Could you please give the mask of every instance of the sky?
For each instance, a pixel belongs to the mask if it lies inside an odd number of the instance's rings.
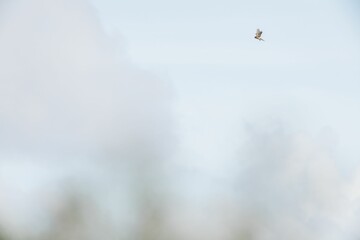
[[[273,114],[278,110],[286,115],[277,117],[294,117],[283,121],[291,121],[303,117],[296,125],[304,124],[312,132],[318,131],[323,127],[347,128],[341,122],[354,121],[350,128],[340,130],[348,133],[346,145],[356,141],[350,136],[355,127],[359,116],[351,111],[358,103],[357,90],[359,83],[359,52],[358,7],[354,2],[328,1],[229,1],[181,1],[176,2],[158,1],[133,1],[129,3],[110,1],[93,1],[98,10],[102,22],[109,33],[120,33],[120,37],[125,43],[127,52],[134,62],[171,80],[176,96],[175,101],[181,127],[188,133],[186,142],[192,146],[198,142],[204,146],[193,147],[202,151],[212,149],[216,152],[216,147],[209,147],[208,136],[203,134],[201,140],[193,136],[205,131],[215,139],[226,139],[224,145],[235,143],[234,136],[226,136],[236,130],[236,123],[254,114],[264,115]],[[265,42],[253,41],[253,35],[257,28],[263,29]],[[213,145],[221,144],[221,141],[214,140]],[[209,166],[208,159],[204,159],[205,165]],[[339,103],[338,98],[347,103]]]
[[[301,201],[305,201],[298,192],[305,184],[300,172],[314,171],[308,174],[315,185],[320,184],[325,192],[317,204],[309,199],[309,206],[321,209],[319,205],[325,204],[327,198],[338,199],[328,192],[337,191],[341,192],[345,185],[359,186],[351,180],[358,174],[358,138],[360,131],[358,124],[360,115],[357,109],[360,102],[358,94],[360,72],[358,66],[360,62],[359,27],[359,8],[354,1],[201,1],[136,1],[126,2],[93,0],[106,31],[122,40],[131,61],[169,80],[173,87],[173,107],[178,144],[173,159],[176,173],[185,169],[187,180],[179,173],[178,187],[188,199],[202,203],[204,199],[234,191],[239,193],[237,174],[242,177],[252,191],[244,202],[253,202],[264,198],[259,192],[281,188],[276,175],[283,172],[297,180],[287,187],[297,189],[288,193]],[[265,42],[255,41],[253,37],[257,28],[263,29]],[[276,211],[280,207],[273,206],[278,199],[270,194],[266,199],[270,202],[269,211]],[[278,152],[288,152],[293,156],[276,162]],[[272,140],[262,140],[268,135],[279,141],[282,146],[273,146]],[[257,185],[257,178],[270,182],[268,186]],[[334,231],[329,234],[334,239],[345,238]],[[264,144],[269,146],[268,155],[261,153]],[[253,177],[246,174],[247,168],[254,169]],[[319,231],[320,239],[331,239]],[[246,163],[254,158],[258,163]],[[284,176],[281,181],[289,181],[288,176]],[[318,154],[325,157],[317,162]],[[359,222],[353,218],[348,224]],[[330,225],[324,224],[324,229],[328,229]],[[314,217],[314,222],[323,222]],[[303,228],[297,234],[306,232]],[[302,215],[295,209],[294,214]],[[294,205],[288,204],[290,210]],[[295,235],[289,232],[289,237]]]
[[[63,186],[72,181],[96,201],[104,218],[129,232],[142,226],[141,199],[159,199],[163,196],[168,205],[166,227],[177,233],[180,239],[232,239],[233,228],[251,232],[253,239],[359,239],[360,207],[359,123],[360,51],[359,5],[354,1],[326,0],[312,1],[265,1],[201,0],[166,1],[54,0],[0,1],[0,63],[3,69],[0,74],[0,227],[17,239],[46,232],[53,221],[52,213],[61,208],[68,189]],[[253,38],[257,28],[262,29],[264,41],[260,42]],[[99,227],[98,232],[87,233],[94,238],[105,229]],[[108,231],[108,239],[116,239],[111,235],[117,231]]]

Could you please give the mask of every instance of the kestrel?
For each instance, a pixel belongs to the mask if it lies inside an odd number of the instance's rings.
[[[257,31],[255,35],[255,39],[258,39],[260,41],[265,41],[261,38],[262,32],[260,29],[257,29]]]

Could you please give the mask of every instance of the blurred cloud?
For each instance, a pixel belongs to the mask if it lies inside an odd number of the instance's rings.
[[[2,69],[0,75],[0,142],[1,192],[0,223],[18,238],[32,235],[49,227],[52,209],[61,196],[68,195],[63,187],[74,184],[79,192],[92,193],[86,199],[94,198],[99,202],[104,194],[110,194],[127,209],[124,195],[137,195],[127,186],[130,182],[139,181],[138,185],[144,184],[150,179],[137,180],[136,172],[140,169],[150,175],[158,168],[168,155],[172,146],[171,119],[171,87],[169,83],[133,65],[126,54],[111,36],[104,33],[93,8],[86,0],[62,0],[52,1],[40,0],[24,1],[20,0],[1,4],[2,14],[0,21],[0,64]],[[114,203],[102,205],[109,214],[117,207]],[[76,239],[90,239],[85,237]],[[113,193],[114,188],[119,188]]]
[[[243,207],[243,219],[249,217],[257,219],[252,234],[255,239],[346,239],[354,239],[357,229],[352,225],[359,222],[357,214],[360,206],[351,204],[357,196],[348,188],[356,184],[353,180],[349,181],[342,175],[337,166],[338,151],[337,146],[337,135],[332,128],[324,128],[316,135],[303,131],[293,131],[285,124],[280,121],[272,121],[266,120],[246,124],[247,140],[241,149],[240,160],[239,189],[241,193],[240,200]]]
[[[164,123],[168,124],[169,110],[169,92],[166,83],[152,77],[119,58],[113,51],[116,51],[111,38],[103,33],[92,8],[84,1],[39,1],[15,2],[8,12],[8,17],[1,23],[1,47],[2,55],[0,60],[4,70],[1,74],[1,109],[2,151],[9,150],[15,147],[16,152],[36,149],[42,152],[55,149],[58,151],[93,152],[100,148],[117,148],[117,141],[127,139],[121,136],[141,134],[159,134],[160,140]],[[120,57],[127,55],[123,52]]]

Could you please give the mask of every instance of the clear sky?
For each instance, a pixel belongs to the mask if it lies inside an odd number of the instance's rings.
[[[109,34],[116,34],[124,43],[124,48],[132,60],[144,68],[148,69],[171,81],[174,85],[176,108],[184,147],[191,151],[191,156],[200,155],[209,167],[209,157],[219,158],[221,154],[235,154],[237,141],[236,137],[241,129],[242,121],[251,121],[255,118],[266,118],[270,116],[295,128],[315,134],[324,127],[330,127],[341,136],[340,147],[356,150],[356,139],[360,131],[357,123],[360,117],[355,107],[360,103],[358,92],[360,71],[358,66],[360,62],[359,6],[353,1],[284,1],[280,0],[270,1],[215,1],[160,1],[99,1],[93,0],[103,24]],[[253,37],[257,28],[262,29],[265,42],[257,42]],[[189,159],[192,165],[200,159]],[[351,154],[350,158],[356,161],[357,157]]]
[[[67,182],[75,181],[82,191],[97,199],[101,215],[114,224],[110,231],[99,226],[98,231],[109,233],[129,232],[143,222],[142,201],[167,202],[165,228],[177,232],[179,239],[200,240],[234,239],[230,231],[240,227],[253,233],[256,240],[295,239],[353,240],[359,237],[360,209],[360,155],[359,151],[360,119],[360,5],[354,0],[308,0],[296,1],[274,0],[185,0],[179,1],[151,0],[116,1],[112,0],[91,0],[92,7],[84,0],[16,0],[1,1],[0,30],[0,175],[0,227],[19,236],[50,228],[54,213],[65,203]],[[263,41],[257,41],[254,37],[257,27],[263,31]],[[163,187],[167,192],[166,200],[161,199]],[[93,231],[89,235],[101,240]]]

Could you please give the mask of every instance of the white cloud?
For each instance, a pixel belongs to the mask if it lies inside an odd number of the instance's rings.
[[[168,83],[134,66],[128,58],[126,52],[120,51],[114,40],[103,32],[94,10],[85,0],[59,0],[55,1],[39,0],[26,1],[18,0],[2,6],[4,14],[0,22],[0,116],[0,166],[4,169],[13,169],[8,174],[2,175],[2,187],[1,194],[6,196],[1,208],[1,224],[17,234],[29,235],[40,224],[45,224],[36,217],[47,198],[42,197],[51,193],[53,188],[62,191],[64,179],[82,179],[95,189],[94,196],[99,191],[111,192],[108,185],[117,186],[120,190],[113,196],[119,201],[119,192],[128,191],[126,183],[130,170],[138,171],[137,167],[142,164],[145,172],[152,172],[168,154],[172,145],[171,122],[171,88]],[[44,179],[52,186],[42,187],[37,184],[38,180],[37,175],[50,177]],[[58,175],[57,181],[51,179],[50,175]],[[29,196],[22,196],[23,190],[28,192]],[[31,202],[25,199],[36,199]],[[118,182],[111,178],[118,178]]]

